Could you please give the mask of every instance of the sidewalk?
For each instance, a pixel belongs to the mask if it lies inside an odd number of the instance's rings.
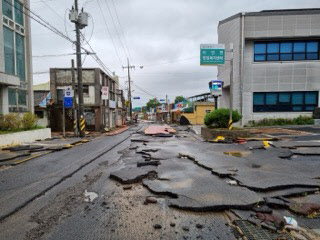
[[[129,128],[128,126],[124,126],[120,128],[118,128],[109,132],[105,133],[105,136],[113,136],[119,134],[128,130]]]

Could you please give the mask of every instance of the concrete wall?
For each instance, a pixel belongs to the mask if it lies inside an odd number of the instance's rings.
[[[211,111],[214,110],[214,104],[208,103],[199,104],[197,102],[196,105],[195,109],[193,113],[183,113],[182,116],[185,116],[189,121],[192,125],[203,125],[204,123],[204,118],[207,113],[207,111]]]
[[[310,14],[306,15],[296,14],[290,14],[292,15],[264,16],[245,16],[245,38],[259,38],[282,37],[286,38],[289,37],[299,37],[303,36],[305,37],[316,36],[320,36],[320,24],[319,26],[320,18],[320,14]]]
[[[230,51],[230,43],[233,43],[233,50],[234,54],[233,59],[234,59],[233,64],[233,88],[234,86],[233,105],[235,109],[240,109],[240,49],[241,45],[240,37],[240,33],[241,23],[240,18],[236,18],[232,20],[219,25],[218,30],[218,42],[226,45],[226,51]],[[227,52],[226,55],[226,63],[223,65],[218,67],[218,79],[224,81],[224,85],[223,94],[219,99],[219,107],[229,107],[230,104],[228,91],[230,92],[229,88],[230,86],[230,61],[229,61],[232,57],[231,53]]]
[[[2,10],[2,3],[1,1],[0,8],[0,72],[4,72],[5,71],[4,58],[4,48],[3,27],[3,19],[2,15],[3,17]]]
[[[50,128],[47,128],[43,129],[33,130],[15,133],[7,134],[0,135],[0,147],[6,147],[4,146],[14,145],[33,142],[37,140],[43,140],[47,138],[51,138],[51,130]]]
[[[49,118],[47,109],[37,109],[37,111],[43,111],[43,118],[38,118],[37,125],[43,127],[48,127],[49,125]]]

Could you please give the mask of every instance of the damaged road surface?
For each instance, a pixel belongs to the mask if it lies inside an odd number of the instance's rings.
[[[258,142],[243,144],[227,144],[203,142],[188,127],[150,126],[140,125],[116,136],[97,139],[87,144],[64,151],[51,154],[11,169],[3,170],[0,176],[1,195],[0,202],[1,212],[0,239],[185,239],[320,239],[320,159],[315,148],[311,154],[302,143],[303,148],[296,147],[292,149],[293,144],[280,142],[267,149],[260,148]]]

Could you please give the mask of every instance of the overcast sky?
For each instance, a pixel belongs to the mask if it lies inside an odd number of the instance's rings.
[[[127,83],[127,72],[122,69],[129,56],[130,64],[137,67],[132,71],[133,91],[133,96],[139,96],[142,100],[134,100],[133,106],[143,106],[151,97],[164,98],[167,94],[172,102],[177,95],[190,96],[208,92],[208,81],[216,79],[217,67],[205,67],[199,65],[199,47],[201,43],[217,43],[217,27],[219,21],[240,12],[257,11],[273,9],[300,8],[320,8],[320,0],[266,0],[262,1],[252,0],[79,0],[80,7],[90,14],[89,26],[83,32],[92,47],[108,68],[119,76],[121,85],[126,89]],[[48,57],[36,57],[38,56],[67,54],[76,52],[72,44],[33,21],[32,26],[33,67],[34,73],[48,72],[50,67],[69,67],[72,56]],[[32,10],[71,38],[75,38],[73,27],[68,18],[68,11],[72,6],[74,0],[30,0]],[[34,74],[34,85],[49,81],[49,73],[43,74]],[[89,55],[84,62],[84,67],[100,67]]]

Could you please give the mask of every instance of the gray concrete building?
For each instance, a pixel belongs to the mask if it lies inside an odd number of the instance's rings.
[[[32,87],[33,83],[32,74],[32,58],[31,43],[30,18],[22,12],[26,11],[23,6],[29,8],[30,4],[29,0],[2,0],[0,7],[0,114],[6,114],[12,112],[33,112],[33,94]]]
[[[219,103],[219,107],[228,107],[230,95],[230,73],[233,76],[233,106],[243,115],[242,126],[251,120],[259,120],[265,118],[292,118],[301,115],[311,116],[315,107],[319,106],[320,74],[320,9],[287,9],[256,12],[239,13],[219,22],[218,31],[218,42],[226,45],[226,59],[231,60],[230,43],[233,43],[233,71],[230,72],[230,60],[218,67],[218,79],[224,81],[223,95]]]
[[[84,68],[82,72],[83,74],[83,85],[84,109],[86,124],[88,130],[94,130],[98,131],[106,128],[110,129],[117,127],[117,116],[123,105],[122,99],[118,97],[119,91],[122,94],[119,87],[119,81],[117,76],[111,76],[98,68]],[[64,89],[69,86],[72,87],[72,73],[70,68],[50,68],[50,91],[52,100],[50,122],[50,127],[54,130],[61,131],[62,127],[62,107],[64,95]],[[68,109],[66,116],[66,124],[67,130],[73,130],[73,122],[71,109]],[[108,99],[103,101],[102,97],[102,87],[108,87]],[[75,93],[76,103],[78,103],[77,88],[77,71],[75,71]]]

